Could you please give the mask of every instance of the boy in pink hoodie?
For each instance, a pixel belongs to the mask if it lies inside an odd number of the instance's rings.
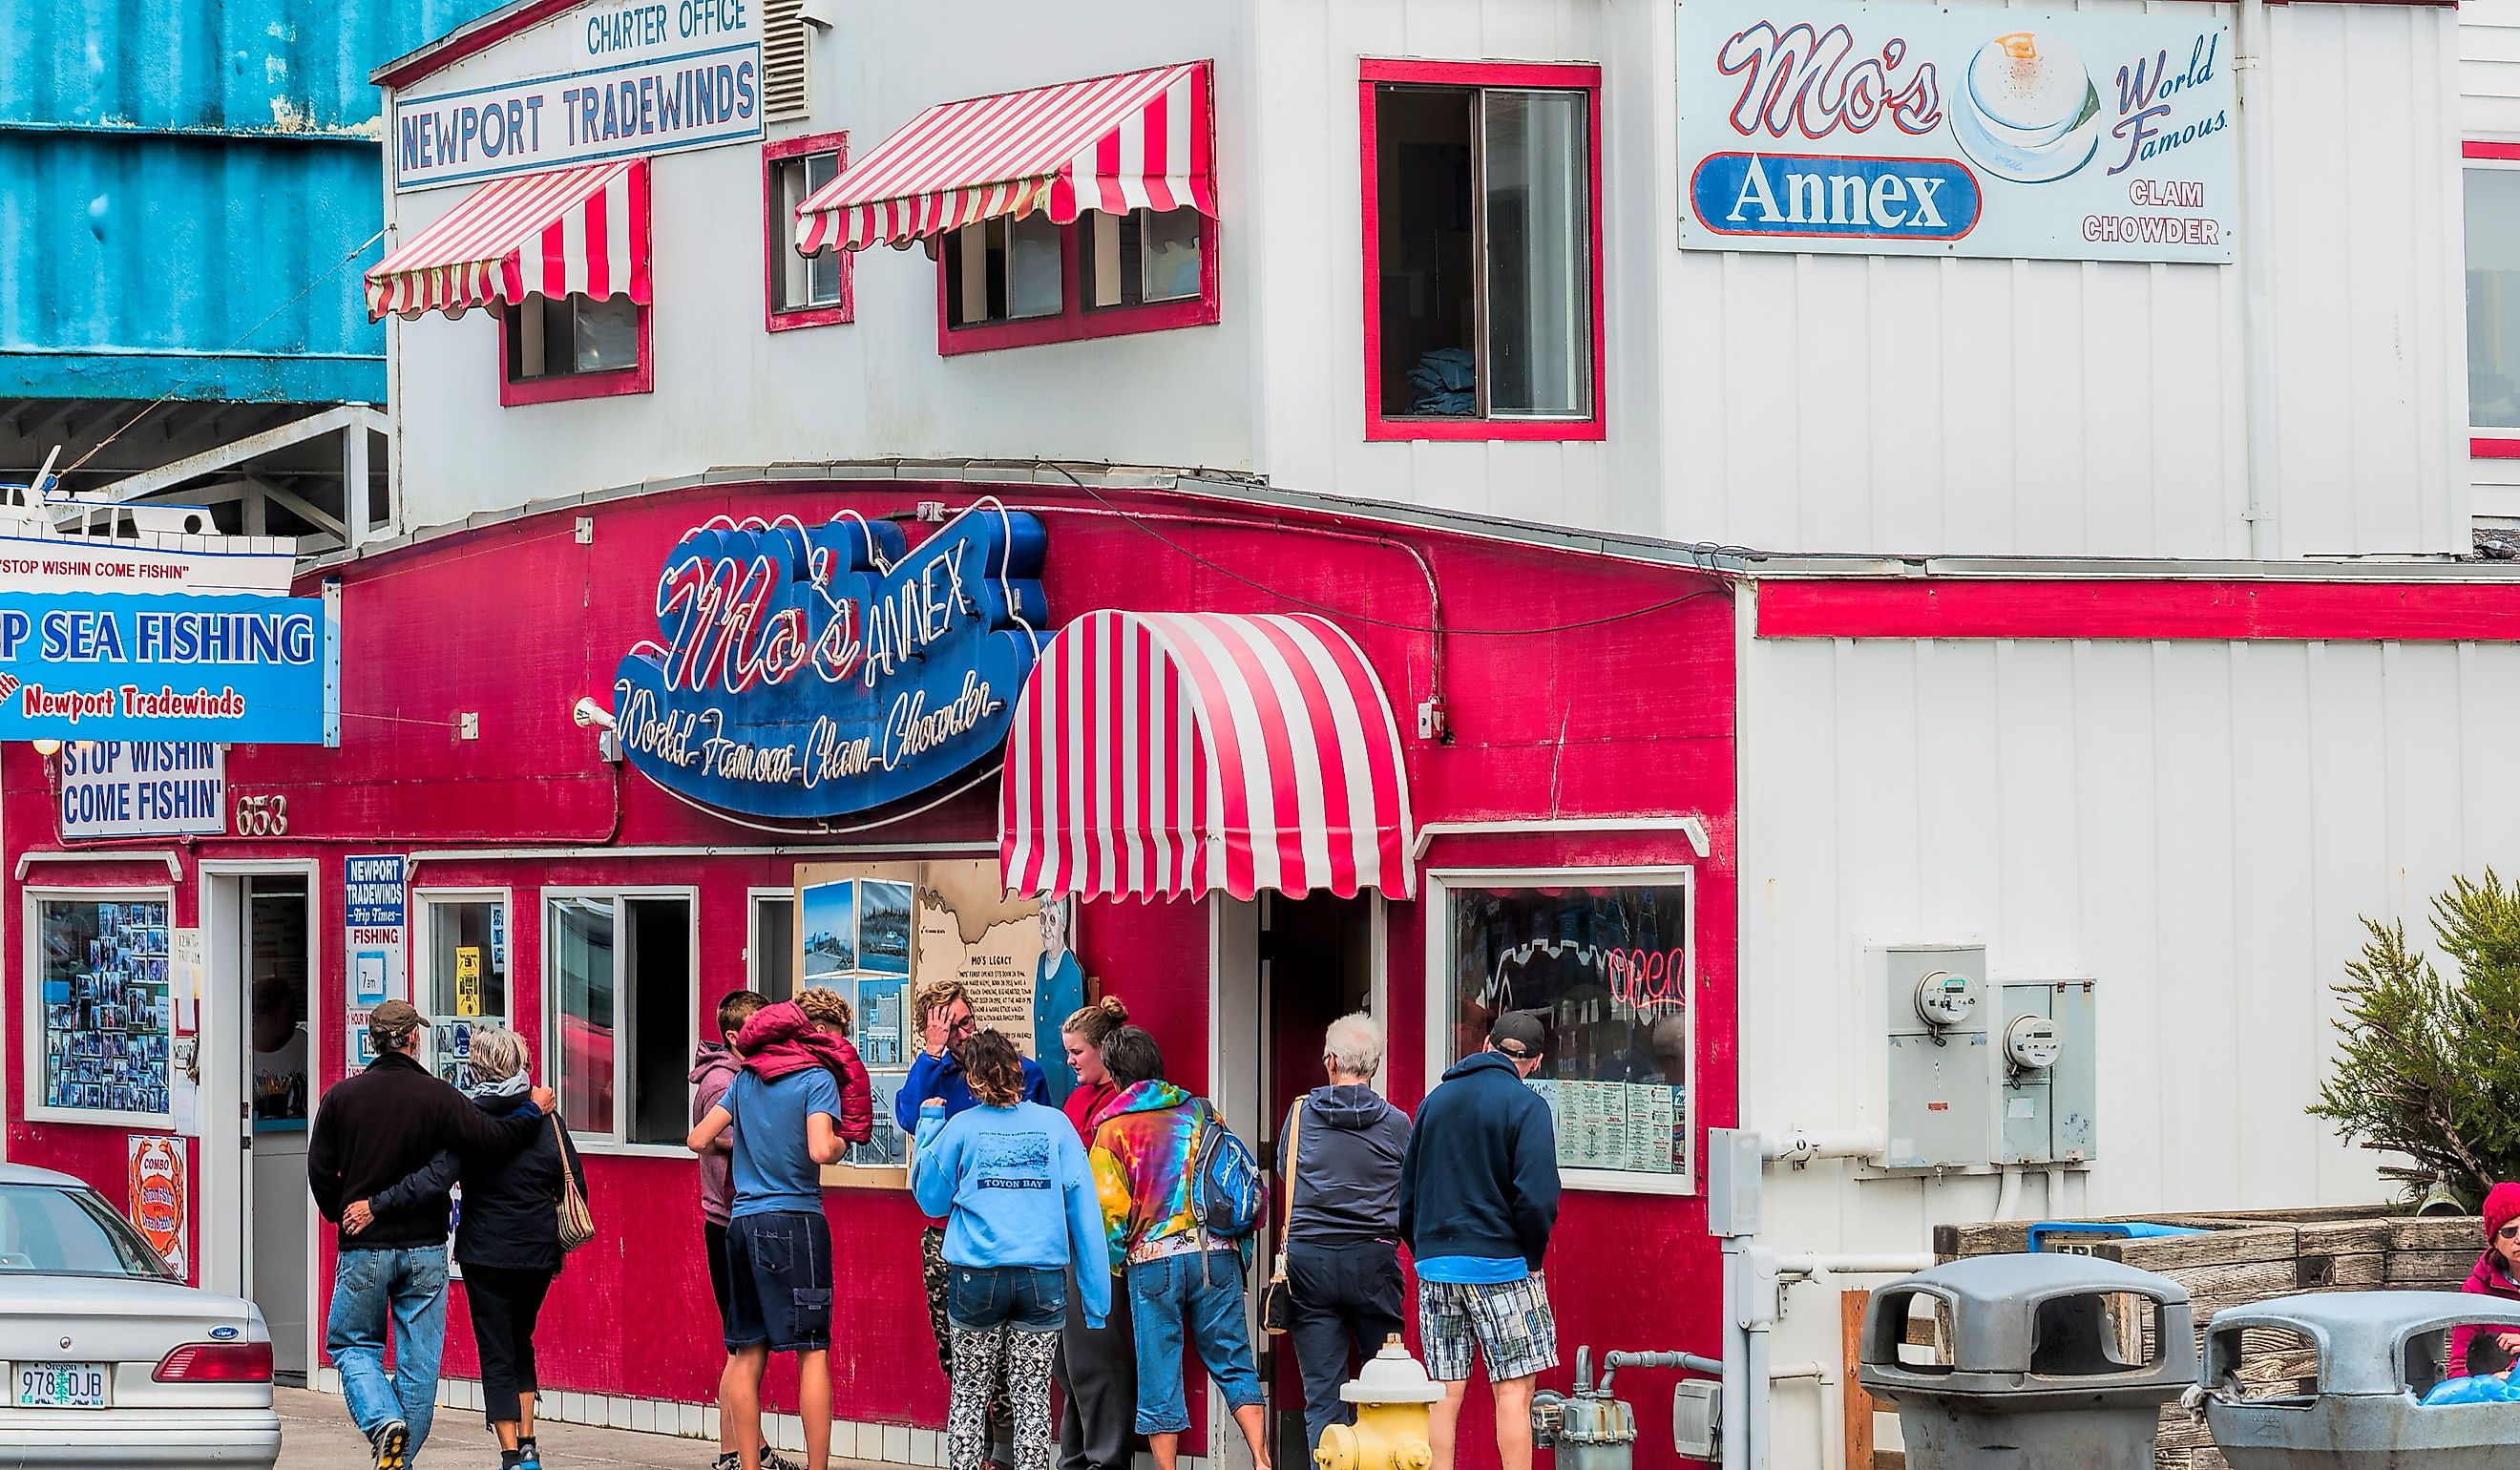
[[[2482,1210],[2487,1245],[2462,1291],[2520,1303],[2520,1182],[2505,1181],[2495,1185],[2486,1198]],[[2481,1333],[2498,1334],[2505,1351],[2520,1353],[2520,1330],[2500,1326],[2469,1324],[2454,1328],[2450,1345],[2448,1370],[2452,1377],[2466,1376],[2468,1344]]]

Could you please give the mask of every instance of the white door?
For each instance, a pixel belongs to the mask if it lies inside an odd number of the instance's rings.
[[[1262,1140],[1276,1132],[1265,1115],[1270,1046],[1266,1031],[1268,977],[1260,943],[1267,893],[1254,902],[1238,901],[1221,894],[1211,897],[1212,963],[1208,1096],[1257,1157]],[[1255,1462],[1219,1391],[1210,1382],[1208,1461],[1212,1470],[1254,1470]],[[1265,1232],[1254,1255],[1253,1279],[1246,1294],[1246,1314],[1256,1358],[1266,1340],[1258,1324],[1258,1291],[1270,1268],[1274,1243]]]

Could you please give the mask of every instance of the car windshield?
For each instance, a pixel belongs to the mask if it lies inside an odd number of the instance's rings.
[[[93,1190],[37,1184],[0,1184],[0,1275],[31,1273],[168,1279],[170,1275],[161,1260],[140,1235]]]

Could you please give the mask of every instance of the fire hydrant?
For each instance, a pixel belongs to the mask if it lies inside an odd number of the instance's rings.
[[[1357,1418],[1353,1426],[1334,1424],[1326,1427],[1313,1457],[1320,1470],[1426,1470],[1431,1463],[1429,1433],[1430,1405],[1443,1398],[1443,1389],[1429,1379],[1422,1365],[1411,1357],[1396,1333],[1363,1368],[1358,1379],[1341,1387],[1341,1400],[1356,1406]]]

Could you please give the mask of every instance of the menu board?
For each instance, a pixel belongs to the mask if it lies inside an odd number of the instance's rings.
[[[43,901],[38,907],[44,1047],[42,1105],[56,1109],[160,1117],[170,1115],[170,1002],[168,907],[165,902]]]

